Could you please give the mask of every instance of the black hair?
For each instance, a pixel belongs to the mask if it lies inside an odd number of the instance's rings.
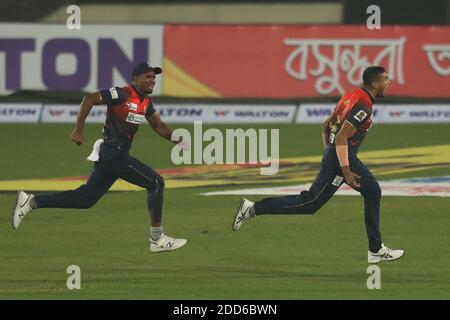
[[[365,69],[363,73],[363,82],[365,86],[371,86],[372,82],[376,81],[378,76],[382,73],[386,71],[384,67],[378,66],[370,66]]]

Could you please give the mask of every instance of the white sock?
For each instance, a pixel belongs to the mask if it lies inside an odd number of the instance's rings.
[[[152,240],[156,241],[157,240],[158,240],[164,231],[163,227],[161,226],[157,227],[151,227],[150,229],[150,233]]]

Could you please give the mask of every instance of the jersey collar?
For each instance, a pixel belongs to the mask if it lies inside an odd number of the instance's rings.
[[[145,98],[146,95],[145,94],[141,94],[134,85],[130,84],[130,86],[136,93],[139,97],[141,101]]]
[[[361,91],[362,90],[367,94],[368,94],[373,103],[377,102],[376,101],[375,97],[372,94],[367,88],[363,87],[361,87]]]

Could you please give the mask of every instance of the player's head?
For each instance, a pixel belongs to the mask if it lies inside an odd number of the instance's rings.
[[[144,62],[145,63],[140,63],[135,66],[132,72],[133,81],[132,84],[143,94],[151,94],[153,90],[155,83],[155,75],[162,73],[162,69],[159,67],[151,67],[148,63]]]
[[[390,81],[386,72],[385,68],[380,66],[370,66],[364,70],[363,75],[363,82],[364,86],[372,91],[376,97],[384,97],[384,92],[387,87],[389,87]]]

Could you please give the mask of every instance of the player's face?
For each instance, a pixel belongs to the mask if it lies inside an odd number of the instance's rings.
[[[384,97],[384,91],[389,87],[390,83],[390,81],[387,74],[384,72],[380,74],[378,80],[375,84],[376,84],[377,92],[376,96],[381,98]]]
[[[136,86],[143,94],[152,94],[155,83],[155,75],[154,71],[148,71],[142,74],[141,74],[135,78]]]

